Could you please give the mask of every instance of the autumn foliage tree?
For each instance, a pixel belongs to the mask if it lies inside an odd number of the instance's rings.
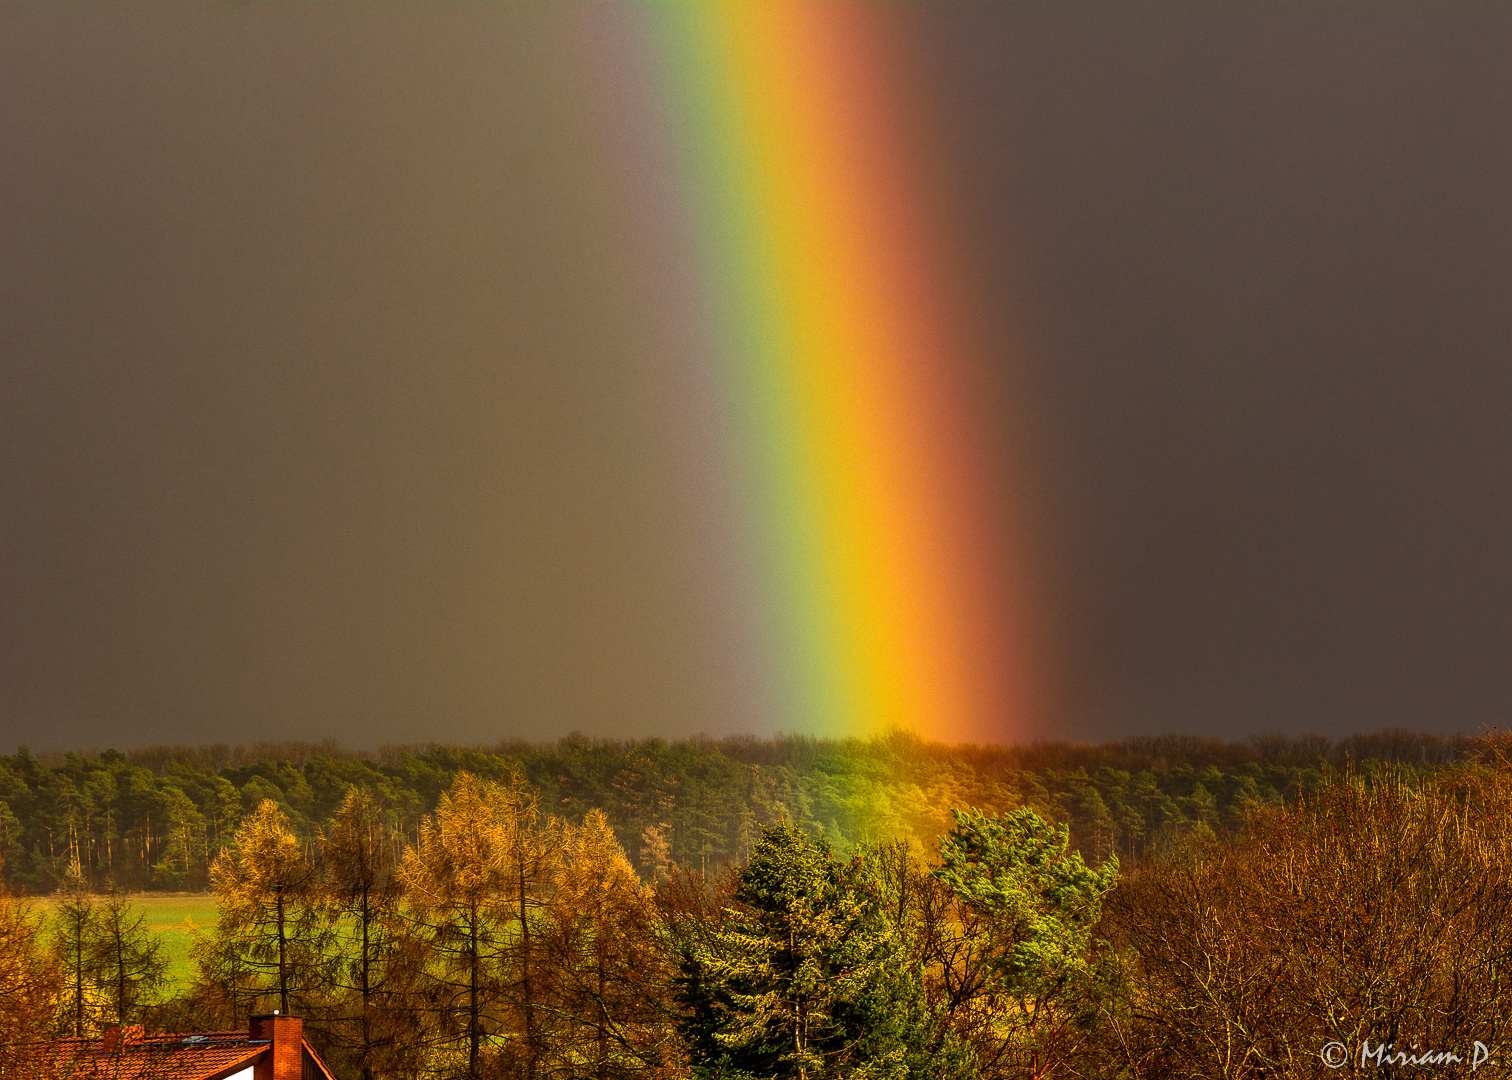
[[[475,1080],[510,1069],[526,1075],[538,1056],[534,1026],[532,936],[535,896],[549,847],[535,834],[534,798],[517,776],[504,785],[463,772],[441,798],[434,815],[423,824],[419,844],[407,851],[400,871],[417,937],[426,951],[427,1008],[435,1031],[437,1074]]]
[[[54,1016],[62,996],[62,975],[41,942],[36,915],[26,903],[0,890],[0,1076],[20,1077],[39,1074],[29,1069],[39,1050],[39,1019]]]
[[[540,1000],[546,986],[541,933],[562,851],[563,823],[541,815],[538,793],[517,773],[511,773],[506,782],[495,787],[501,800],[500,815],[504,862],[501,896],[506,932],[502,945],[503,997],[507,1004],[511,1037],[505,1045],[501,1063],[511,1075],[535,1080],[549,1037],[546,1027],[549,1018]]]
[[[317,865],[306,845],[296,837],[278,803],[266,799],[243,822],[211,868],[211,879],[219,900],[219,919],[215,932],[194,948],[203,988],[220,1003],[229,1019],[265,1007],[312,1017],[321,1015],[330,980],[333,928],[324,907]]]
[[[212,853],[221,923],[199,940],[197,996],[149,1012],[162,959],[148,954],[149,930],[123,894],[57,893],[45,918],[0,897],[0,1075],[41,1076],[21,1045],[42,1030],[93,1035],[102,1020],[159,1023],[174,1031],[244,1025],[248,1012],[295,1011],[340,1075],[367,1080],[776,1080],[918,1080],[1314,1076],[1323,1042],[1463,1047],[1504,1037],[1512,1000],[1512,761],[1488,742],[1481,760],[1388,768],[1371,761],[1342,776],[1311,752],[1256,744],[1255,758],[1173,764],[1151,760],[1070,756],[1041,775],[1015,765],[987,786],[844,787],[839,770],[816,786],[806,781],[818,743],[765,744],[616,748],[569,740],[549,754],[490,754],[442,748],[385,755],[385,763],[327,758],[251,766],[203,784],[186,771],[161,779],[113,754],[51,768],[26,755],[0,760],[0,848],[20,818],[47,825],[16,845],[33,880],[55,888],[70,861],[101,871],[135,861],[134,883],[192,881]],[[203,821],[174,813],[170,786],[200,809]],[[978,793],[985,811],[945,812]],[[730,770],[724,752],[762,759]],[[884,803],[913,799],[904,817]]]
[[[332,975],[337,1017],[330,1034],[335,1049],[362,1080],[413,1075],[419,1070],[424,1055],[419,1000],[426,952],[404,917],[403,894],[392,844],[378,802],[366,792],[351,789],[318,844],[323,862],[322,886],[331,915],[341,927]]]
[[[1142,1077],[1205,1076],[1239,1078],[1314,1076],[1323,1044],[1338,1040],[1355,1053],[1362,1044],[1468,1049],[1475,1040],[1494,1046],[1508,1034],[1512,1001],[1512,771],[1504,761],[1455,767],[1426,782],[1413,775],[1345,776],[1290,808],[1257,808],[1243,830],[1226,840],[1192,840],[1164,861],[1141,870],[1110,904],[1109,927],[1137,956],[1136,996],[1126,1039],[1129,1067]]]
[[[92,1037],[103,1023],[141,1022],[157,999],[165,980],[166,967],[160,941],[144,924],[145,914],[111,881],[103,894],[95,894],[76,863],[65,884],[54,896],[50,920],[50,959],[62,983],[58,1030],[74,1038]]]
[[[103,1017],[110,1023],[143,1023],[149,1012],[161,999],[167,980],[167,965],[161,940],[146,924],[146,915],[113,880],[96,899],[89,958],[92,974],[98,986]]]
[[[556,862],[551,900],[541,933],[544,985],[540,1008],[552,1017],[540,1071],[546,1075],[614,1080],[660,1074],[675,1054],[676,1036],[669,1000],[675,973],[657,935],[657,914],[652,892],[639,882],[604,814],[593,810],[580,826],[561,830],[561,856]]]
[[[51,943],[51,959],[63,983],[58,1028],[76,1039],[92,1034],[99,1021],[100,1003],[91,954],[95,933],[96,911],[94,897],[76,862],[53,899]]]

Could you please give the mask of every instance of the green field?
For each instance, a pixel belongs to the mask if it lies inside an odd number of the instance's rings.
[[[217,922],[216,897],[212,894],[137,894],[130,897],[133,907],[145,912],[145,925],[160,937],[168,964],[169,994],[177,994],[189,985],[193,975],[188,953],[194,930],[205,931],[212,929]],[[50,906],[47,897],[36,901],[36,911],[45,916]]]

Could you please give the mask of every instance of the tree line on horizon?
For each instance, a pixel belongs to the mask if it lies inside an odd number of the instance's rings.
[[[1463,758],[1475,745],[1471,738],[1390,730],[1333,741],[1321,736],[1261,735],[1239,742],[1184,736],[1138,737],[1100,745],[1042,741],[1025,746],[942,746],[899,734],[867,741],[801,737],[617,741],[570,737],[548,744],[509,742],[489,748],[443,746],[385,747],[374,753],[343,752],[334,742],[135,749],[0,756],[0,861],[9,888],[47,894],[64,884],[70,863],[125,890],[205,891],[212,865],[243,817],[267,799],[279,805],[296,836],[309,840],[330,821],[346,792],[355,787],[375,796],[396,845],[413,839],[459,771],[497,780],[517,772],[528,780],[552,813],[573,819],[600,809],[638,874],[650,874],[655,851],[704,873],[745,860],[764,826],[782,818],[826,838],[839,854],[882,840],[904,840],[923,853],[951,827],[951,806],[997,810],[1023,805],[1070,827],[1072,845],[1094,864],[1114,854],[1133,864],[1186,829],[1221,829],[1258,803],[1288,803],[1323,783],[1329,769],[1405,767],[1428,771]]]
[[[1512,994],[1512,758],[1507,741],[1488,737],[1461,760],[1427,772],[1400,764],[1329,771],[1291,803],[1258,802],[1220,830],[1188,828],[1131,868],[1112,853],[1094,864],[1071,846],[1071,830],[1024,804],[996,811],[959,807],[927,856],[905,840],[862,841],[841,855],[822,830],[780,818],[763,826],[745,859],[710,872],[674,863],[665,845],[651,852],[651,874],[638,874],[601,809],[572,819],[549,813],[542,793],[518,771],[494,779],[459,770],[413,837],[394,838],[375,795],[351,786],[324,827],[302,838],[277,801],[265,799],[239,821],[211,868],[221,919],[194,947],[195,981],[182,995],[165,995],[152,939],[116,888],[97,895],[74,861],[43,933],[23,902],[0,897],[0,1062],[23,1062],[49,1016],[54,1036],[93,1035],[108,1020],[182,1032],[242,1027],[248,1013],[293,1012],[342,1077],[436,1080],[664,1078],[668,1080],[1008,1080],[1021,1077],[1300,1077],[1318,1075],[1321,1049],[1335,1041],[1351,1049],[1350,1071],[1415,1076],[1407,1050],[1468,1056],[1477,1041],[1504,1062]],[[1506,1076],[1506,1064],[1485,1063],[1477,1072]]]

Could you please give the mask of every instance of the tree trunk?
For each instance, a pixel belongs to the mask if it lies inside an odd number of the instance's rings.
[[[519,915],[521,930],[521,977],[524,1002],[524,1022],[527,1053],[526,1066],[526,1078],[534,1080],[537,1054],[533,994],[531,975],[531,945],[527,906],[527,882],[524,863],[524,854],[522,850],[519,862]]]
[[[277,917],[279,986],[282,1015],[289,1015],[286,956],[285,900],[282,889],[278,889],[275,900]]]
[[[361,1033],[362,1043],[362,1080],[372,1080],[371,1055],[372,1048],[370,1010],[370,968],[371,962],[370,925],[372,917],[368,890],[364,884],[361,896],[362,947],[360,972],[362,1009]],[[362,870],[366,881],[366,867]]]
[[[112,924],[112,940],[115,959],[116,975],[116,1023],[124,1024],[127,1019],[128,997],[127,999],[128,975],[124,947],[123,933],[117,917]]]
[[[595,951],[598,998],[597,1003],[599,1018],[597,1041],[598,1058],[597,1071],[597,1080],[607,1080],[608,1068],[608,1017],[606,999],[606,968],[607,964],[606,947],[603,929],[607,921],[601,914],[595,937]]]
[[[469,1076],[470,1080],[479,1080],[480,1019],[479,1014],[479,984],[478,915],[476,902],[470,908],[469,919]]]
[[[83,928],[79,925],[75,940],[75,1038],[83,1038]]]

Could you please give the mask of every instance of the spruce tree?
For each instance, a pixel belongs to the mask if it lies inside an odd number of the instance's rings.
[[[827,840],[811,840],[798,828],[783,824],[764,829],[722,919],[684,942],[682,988],[687,1015],[683,1028],[698,1074],[795,1078],[802,1080],[852,1076],[941,1076],[955,1073],[954,1060],[931,1055],[917,971],[909,962],[872,870],[860,859],[842,864],[832,858]]]

